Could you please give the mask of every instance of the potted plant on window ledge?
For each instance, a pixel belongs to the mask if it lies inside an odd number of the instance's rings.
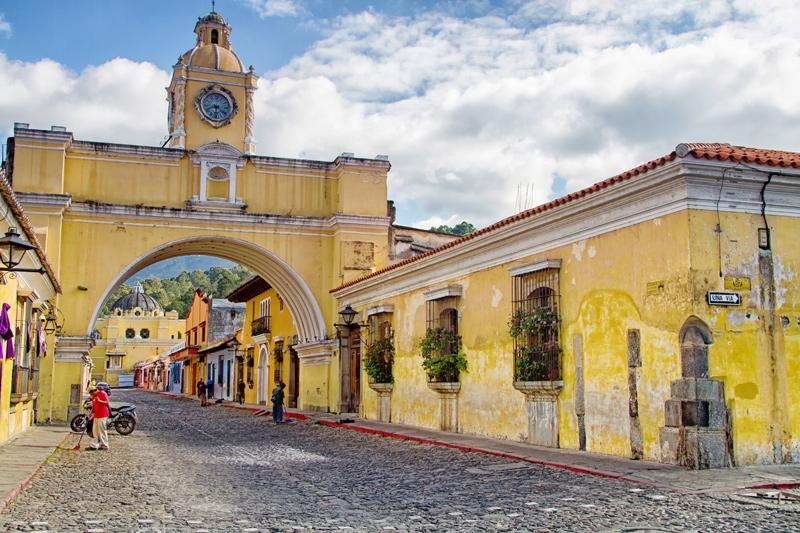
[[[388,388],[390,392],[393,382],[392,368],[394,357],[394,347],[392,338],[386,338],[377,340],[367,344],[363,359],[364,365],[364,369],[369,378],[369,387],[377,391]]]
[[[420,340],[420,347],[422,358],[422,365],[427,374],[429,384],[459,383],[460,373],[467,371],[467,360],[462,351],[462,341],[460,336],[444,328],[434,328],[426,330],[426,335]]]
[[[392,370],[395,350],[392,337],[380,339],[367,344],[363,358],[364,370],[368,377],[368,386],[378,394],[377,416],[380,421],[390,422],[391,394],[393,387],[393,375]]]
[[[514,388],[525,394],[528,414],[528,441],[534,444],[558,448],[558,396],[563,387],[561,376],[561,348],[558,342],[558,330],[560,319],[555,309],[548,306],[529,309],[519,309],[513,314],[509,323],[509,335],[514,339]]]
[[[467,360],[462,350],[462,338],[453,331],[441,327],[428,329],[420,342],[420,349],[422,357],[422,365],[427,374],[428,382],[428,387],[438,393],[440,397],[440,429],[454,432],[458,431],[458,403],[457,396],[461,387],[460,374],[467,371]]]

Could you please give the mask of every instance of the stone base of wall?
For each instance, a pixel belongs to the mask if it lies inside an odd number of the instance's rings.
[[[461,387],[460,383],[456,382],[451,383],[443,382],[429,382],[428,387],[438,393],[440,398],[440,429],[444,431],[453,432],[458,432],[458,393]]]
[[[722,382],[707,378],[690,378],[686,377],[671,382],[671,398],[665,402],[665,427],[660,428],[661,462],[681,465],[696,469],[723,468],[731,466],[731,461],[728,444],[728,416],[725,402]]]
[[[378,401],[377,410],[378,420],[382,422],[391,422],[391,393],[393,389],[393,385],[390,383],[370,383],[368,387],[378,393]]]
[[[563,387],[563,381],[537,381],[533,382],[514,382],[514,388],[526,394],[526,405],[528,421],[528,443],[555,448],[559,447],[558,420],[558,396]]]

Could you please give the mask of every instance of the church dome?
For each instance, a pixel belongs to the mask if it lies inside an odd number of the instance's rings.
[[[218,44],[209,44],[201,43],[191,50],[185,53],[182,57],[182,62],[188,66],[198,67],[233,72],[244,72],[243,66],[239,58],[233,51]]]
[[[112,313],[118,315],[131,310],[138,309],[146,313],[163,312],[162,308],[156,300],[150,296],[145,294],[141,284],[137,283],[132,292],[120,298],[112,305],[111,309]],[[120,314],[117,310],[122,312]]]

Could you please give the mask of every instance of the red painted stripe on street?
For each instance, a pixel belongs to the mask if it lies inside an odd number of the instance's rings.
[[[763,489],[784,490],[791,489],[800,488],[800,481],[796,482],[770,483],[762,484],[758,485],[748,486],[747,489]]]
[[[347,429],[353,431],[401,440],[454,449],[467,453],[476,453],[498,457],[516,461],[531,463],[581,474],[635,483],[643,483],[647,481],[610,472],[602,471],[556,462],[535,459],[511,453],[473,447],[442,441],[413,436],[348,424],[344,424],[332,421],[320,420],[319,424],[324,426]]]

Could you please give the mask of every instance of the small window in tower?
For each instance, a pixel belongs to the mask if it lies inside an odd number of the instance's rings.
[[[218,40],[219,33],[218,35],[218,30],[214,29],[211,32],[211,43],[214,44],[218,44]]]

